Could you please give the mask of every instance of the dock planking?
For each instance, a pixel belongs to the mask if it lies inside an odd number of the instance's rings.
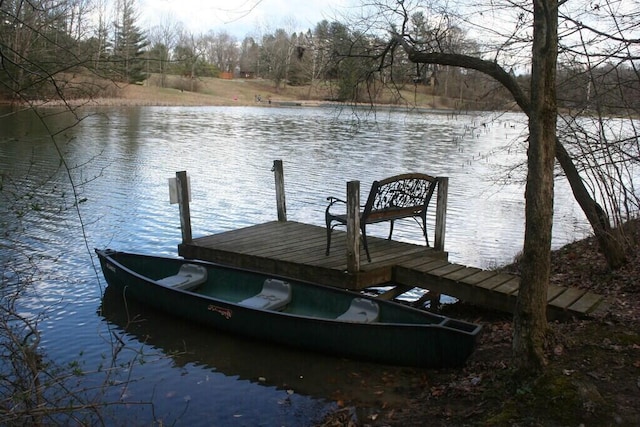
[[[346,289],[357,290],[375,286],[396,286],[383,294],[385,298],[394,298],[413,288],[423,288],[437,294],[444,294],[484,307],[510,312],[514,310],[520,283],[518,276],[456,264],[448,262],[446,253],[425,246],[368,236],[369,246],[372,262],[368,263],[362,247],[360,271],[356,274],[347,274],[346,253],[346,233],[335,230],[330,256],[325,256],[326,228],[292,221],[273,221],[196,238],[178,245],[178,254],[186,258],[199,259],[246,268]],[[550,285],[548,289],[548,317],[552,319],[570,316],[585,316],[606,308],[607,302],[604,297],[585,290]]]

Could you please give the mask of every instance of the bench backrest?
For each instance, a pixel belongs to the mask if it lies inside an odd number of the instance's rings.
[[[400,217],[418,215],[426,215],[426,210],[434,192],[437,182],[437,178],[425,174],[415,173],[409,173],[395,176],[373,182],[368,198],[362,213],[362,217],[375,222],[377,216],[381,219],[392,216]]]

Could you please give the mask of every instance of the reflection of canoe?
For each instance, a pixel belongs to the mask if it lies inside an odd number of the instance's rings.
[[[108,285],[124,290],[126,295],[167,312],[223,330],[249,337],[347,357],[392,364],[431,367],[452,367],[462,365],[473,350],[480,326],[418,310],[395,303],[372,298],[333,288],[197,261],[132,254],[107,250],[96,250]]]
[[[173,364],[189,374],[198,375],[194,368],[202,368],[232,378],[282,390],[293,390],[296,394],[320,399],[349,401],[367,407],[379,405],[383,394],[385,403],[404,405],[407,388],[417,384],[423,384],[425,374],[418,368],[386,366],[382,371],[378,364],[333,357],[323,354],[305,352],[292,347],[248,339],[219,331],[164,313],[130,298],[124,305],[122,291],[108,285],[105,290],[99,312],[104,319],[124,333],[123,340],[134,339],[161,352],[172,360]]]

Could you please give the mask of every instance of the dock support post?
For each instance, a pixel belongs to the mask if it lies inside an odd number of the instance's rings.
[[[177,192],[180,215],[181,228],[182,234],[182,243],[192,243],[192,233],[190,216],[189,195],[187,172],[185,171],[176,172]]]
[[[449,177],[438,177],[437,198],[436,205],[434,249],[438,251],[444,251],[446,222],[446,217],[448,193],[448,185]]]
[[[284,183],[283,163],[282,160],[274,160],[272,171],[274,172],[275,178],[276,199],[277,203],[277,213],[278,221],[283,222],[287,222],[286,205]]]
[[[357,273],[360,269],[360,181],[349,181],[347,184],[347,225],[347,240],[346,244],[347,268],[348,273],[353,274]]]

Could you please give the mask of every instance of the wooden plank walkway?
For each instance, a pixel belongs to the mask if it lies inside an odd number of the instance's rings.
[[[333,232],[331,254],[325,257],[326,233],[325,228],[291,221],[274,221],[248,227],[193,239],[192,243],[178,245],[178,254],[186,258],[200,259],[348,289],[359,290],[373,286],[384,286],[392,284],[397,288],[386,296],[394,297],[416,287],[451,296],[478,305],[504,311],[513,311],[519,286],[518,276],[449,263],[446,252],[439,252],[423,246],[368,236],[372,263],[367,263],[363,249],[361,253],[361,271],[354,275],[346,273],[346,233],[339,230]],[[548,315],[550,319],[572,316],[583,317],[607,307],[606,298],[584,290],[550,285],[548,292]]]

